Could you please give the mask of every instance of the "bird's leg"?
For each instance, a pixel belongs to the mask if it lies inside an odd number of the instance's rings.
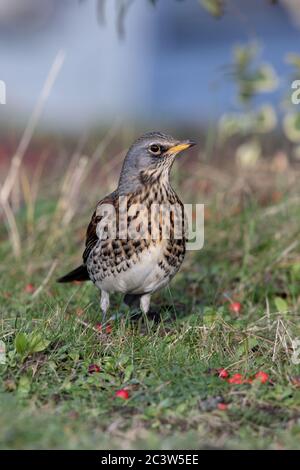
[[[110,304],[109,293],[103,290],[101,290],[101,299],[100,304],[103,315],[102,321],[104,322],[106,317],[106,314],[109,308]]]
[[[142,296],[141,295],[140,302],[140,307],[144,315],[146,315],[147,314],[149,310],[150,304],[151,295],[150,294],[146,294]]]

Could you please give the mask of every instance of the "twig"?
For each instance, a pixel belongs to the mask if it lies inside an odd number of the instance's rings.
[[[272,264],[276,264],[283,259],[300,244],[299,240],[294,240],[289,246],[285,248],[282,252],[275,260]]]
[[[96,327],[94,327],[88,323],[83,320],[82,320],[78,318],[76,318],[76,321],[84,326],[88,329],[91,329],[97,333],[99,333],[99,329],[98,331]]]
[[[269,332],[271,329],[270,312],[270,309],[269,300],[267,296],[266,299],[266,313],[268,326]]]
[[[276,333],[275,340],[273,350],[272,359],[273,363],[275,361],[276,355],[277,344],[279,332],[279,327],[280,321],[278,318],[277,323]]]
[[[66,206],[66,211],[63,216],[62,222],[62,226],[67,226],[70,222],[75,214],[76,208],[76,201],[78,201],[78,194],[80,193],[81,183],[84,177],[85,170],[88,163],[88,159],[86,156],[82,156],[79,161],[77,166],[74,171],[72,179],[72,183],[68,196],[67,194],[64,202]]]
[[[35,292],[33,293],[32,298],[33,299],[34,299],[39,295],[46,285],[50,279],[57,265],[57,260],[55,260],[52,264],[48,273],[44,280]]]
[[[0,200],[3,202],[7,201],[19,172],[19,169],[39,120],[46,102],[50,94],[56,79],[65,59],[65,52],[61,49],[56,56],[48,75],[38,100],[26,127],[15,154],[12,159],[11,165],[7,176],[0,193]]]
[[[9,229],[9,235],[11,242],[14,254],[17,257],[19,257],[21,252],[21,246],[20,237],[15,217],[8,201],[3,201],[2,203],[2,207],[7,220],[7,222]]]
[[[274,206],[269,207],[261,212],[260,216],[258,217],[263,218],[270,216],[273,216],[286,209],[291,205],[300,203],[300,198],[299,196],[295,196],[282,203]]]
[[[58,52],[47,77],[39,98],[26,127],[16,151],[12,159],[8,173],[0,192],[0,203],[7,219],[9,230],[9,236],[11,240],[13,251],[16,257],[20,256],[21,248],[20,238],[15,217],[9,203],[9,198],[18,178],[21,164],[39,120],[45,104],[49,96],[55,81],[62,66],[65,58],[65,54],[62,50]]]

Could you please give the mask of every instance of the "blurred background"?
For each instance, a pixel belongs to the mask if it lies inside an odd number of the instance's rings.
[[[236,449],[249,448],[292,449],[300,447],[300,371],[298,360],[300,329],[300,103],[300,34],[300,0],[0,0],[0,348],[8,353],[0,371],[0,448],[150,448]],[[119,295],[112,296],[112,317],[106,322],[100,317],[98,291],[89,283],[58,284],[56,280],[81,263],[87,227],[97,202],[116,188],[120,170],[127,149],[138,136],[153,129],[196,140],[198,144],[175,160],[170,182],[184,203],[204,204],[204,247],[199,251],[188,251],[183,266],[171,285],[156,294],[152,304],[157,315],[132,321]],[[128,404],[112,399],[121,391],[129,393]]]
[[[217,20],[207,7],[209,0],[120,1],[86,0],[0,0],[0,35],[1,79],[7,83],[7,105],[0,108],[2,124],[11,127],[24,124],[33,108],[54,58],[60,48],[66,52],[65,62],[54,86],[39,125],[55,131],[79,132],[92,126],[107,125],[117,118],[125,122],[153,127],[163,125],[206,125],[220,117],[223,113],[237,109],[235,83],[233,77],[233,53],[235,45],[255,43],[260,47],[259,60],[270,63],[280,78],[291,74],[291,68],[286,59],[287,52],[298,52],[299,44],[300,13],[297,0],[284,0],[273,6],[269,0],[230,0],[225,6],[223,16]],[[288,84],[284,79],[269,89],[268,101],[278,106],[284,92],[288,92]],[[212,0],[211,5],[218,4],[219,0]]]
[[[296,185],[300,160],[300,106],[292,103],[292,82],[300,77],[300,13],[298,0],[114,0],[0,0],[0,78],[6,89],[6,104],[0,104],[1,141],[0,146],[0,171],[2,215],[10,209],[18,212],[24,202],[39,199],[41,193],[69,200],[59,204],[64,209],[72,205],[67,221],[86,203],[94,202],[115,186],[119,169],[126,150],[133,139],[146,130],[160,130],[195,139],[200,143],[189,159],[181,160],[174,174],[174,183],[192,200],[197,193],[202,203],[213,199],[230,200],[229,208],[235,212],[247,194],[255,194],[263,204],[279,200],[286,190]],[[83,191],[85,182],[98,182]]]

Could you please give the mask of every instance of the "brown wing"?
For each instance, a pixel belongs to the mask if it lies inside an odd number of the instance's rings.
[[[97,231],[96,231],[98,223],[100,222],[101,218],[97,213],[98,207],[102,204],[113,204],[116,197],[116,191],[107,196],[98,203],[96,208],[93,214],[87,230],[86,237],[85,250],[83,254],[83,260],[85,265],[91,252],[97,243],[98,241]]]

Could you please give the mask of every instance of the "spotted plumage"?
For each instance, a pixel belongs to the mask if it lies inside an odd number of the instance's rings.
[[[167,285],[180,268],[185,254],[185,237],[186,227],[183,205],[171,185],[169,179],[170,170],[177,154],[193,145],[191,141],[180,142],[172,137],[158,132],[145,134],[136,141],[129,150],[124,161],[117,189],[98,203],[87,230],[86,245],[81,266],[60,279],[59,282],[69,282],[73,280],[91,280],[101,291],[101,307],[105,316],[109,303],[109,293],[120,292],[125,294],[125,302],[132,304],[139,300],[144,314],[149,310],[151,294]]]

